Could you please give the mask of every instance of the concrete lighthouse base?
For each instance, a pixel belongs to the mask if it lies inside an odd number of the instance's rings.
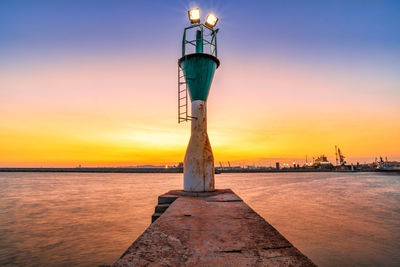
[[[203,192],[214,191],[214,160],[212,151],[207,132],[207,125],[206,102],[199,100],[192,101],[192,116],[196,118],[191,121],[191,137],[186,152],[184,162],[184,191],[193,192]]]

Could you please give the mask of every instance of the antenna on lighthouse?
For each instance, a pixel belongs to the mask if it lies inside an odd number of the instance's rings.
[[[184,162],[184,190],[190,192],[201,192],[214,191],[214,160],[207,132],[207,120],[206,105],[209,92],[215,71],[219,67],[220,63],[217,57],[217,37],[218,29],[214,29],[219,19],[213,14],[208,14],[205,24],[201,23],[200,11],[197,7],[188,11],[188,14],[191,25],[184,29],[182,43],[182,56],[178,61],[178,123],[191,120],[191,137],[186,152]],[[188,101],[189,97],[191,104],[191,114],[188,113]],[[189,38],[191,35],[196,37],[193,39]]]

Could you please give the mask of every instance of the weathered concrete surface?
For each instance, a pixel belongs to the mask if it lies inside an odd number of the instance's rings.
[[[161,197],[177,197],[165,212],[153,223],[144,232],[112,266],[245,266],[314,266],[314,264],[260,216],[255,212],[236,195],[230,189],[204,193],[198,193],[191,197],[188,192],[178,191],[171,191]]]
[[[196,119],[191,120],[191,135],[184,159],[184,190],[190,192],[214,191],[214,159],[210,143],[207,132],[207,102],[199,100],[196,100],[191,102],[192,112],[192,116],[196,118]]]

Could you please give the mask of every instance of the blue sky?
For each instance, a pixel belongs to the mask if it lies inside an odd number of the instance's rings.
[[[47,53],[74,53],[96,51],[100,50],[104,53],[113,53],[115,50],[141,54],[146,51],[156,50],[165,53],[176,52],[176,46],[179,42],[182,28],[187,24],[186,10],[192,6],[200,6],[204,17],[208,11],[214,12],[220,17],[221,39],[221,51],[228,53],[239,53],[250,56],[285,51],[292,54],[303,54],[316,56],[320,54],[348,54],[355,53],[363,55],[382,53],[398,57],[400,53],[400,3],[396,1],[215,1],[103,1],[15,1],[3,0],[0,4],[0,32],[1,38],[0,55]]]

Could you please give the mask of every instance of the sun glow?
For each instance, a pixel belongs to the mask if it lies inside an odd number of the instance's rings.
[[[69,61],[59,62],[33,69],[3,69],[0,73],[0,120],[0,165],[5,166],[129,166],[139,164],[173,165],[182,162],[190,136],[190,124],[177,124],[175,62],[133,58],[122,58],[118,60],[108,58],[84,59],[80,57],[76,64]],[[255,162],[267,158],[289,158],[294,159],[327,154],[329,160],[334,160],[334,145],[338,144],[349,158],[361,157],[388,156],[389,159],[399,157],[400,137],[400,125],[392,122],[400,121],[400,114],[395,90],[383,94],[373,88],[391,88],[392,84],[385,84],[375,77],[363,77],[365,71],[353,72],[351,76],[339,71],[324,73],[317,69],[300,67],[271,58],[267,61],[253,60],[249,62],[228,59],[214,79],[208,103],[208,132],[216,162],[241,161]],[[360,77],[367,81],[359,86]],[[345,91],[347,98],[341,97]],[[247,65],[246,71],[241,67]]]

